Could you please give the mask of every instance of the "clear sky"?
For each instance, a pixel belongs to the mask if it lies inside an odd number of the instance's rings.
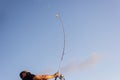
[[[39,74],[48,73],[52,74],[56,72],[58,68],[59,62],[61,55],[63,44],[63,35],[60,21],[55,17],[56,13],[60,13],[62,19],[64,24],[66,35],[66,47],[64,59],[61,66],[62,66],[65,73],[64,66],[71,67],[71,64],[76,65],[80,64],[79,67],[73,67],[68,70],[73,69],[74,72],[69,72],[65,74],[66,80],[120,80],[120,0],[0,0],[0,72],[1,80],[21,80],[19,77],[19,73],[23,70],[27,70],[35,74]],[[83,70],[80,66],[85,67]],[[73,64],[74,60],[76,61],[75,64]]]

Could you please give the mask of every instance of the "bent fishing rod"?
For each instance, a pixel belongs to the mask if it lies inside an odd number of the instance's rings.
[[[58,70],[58,71],[60,75],[59,75],[58,79],[59,78],[61,80],[65,80],[64,75],[60,74],[60,69],[61,67],[62,62],[64,57],[66,44],[66,38],[65,33],[64,26],[63,22],[59,13],[57,13],[56,16],[56,18],[60,21],[63,33],[64,39],[63,46],[62,53],[59,65]],[[55,79],[56,80],[58,78]]]

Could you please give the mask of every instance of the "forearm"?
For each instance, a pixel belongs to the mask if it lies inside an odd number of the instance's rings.
[[[34,80],[35,80],[48,79],[55,78],[55,76],[53,75],[36,75],[34,78]]]
[[[48,79],[55,78],[59,76],[59,73],[58,72],[52,75],[36,75],[34,78],[34,80],[35,80]]]
[[[47,79],[55,78],[55,76],[53,75],[43,75],[43,77],[45,77]]]
[[[55,78],[59,76],[59,72],[54,73],[56,74],[50,75],[45,75],[46,79]]]

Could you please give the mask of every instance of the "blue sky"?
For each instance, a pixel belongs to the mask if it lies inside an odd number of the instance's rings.
[[[73,63],[75,59],[76,65],[79,64],[83,65],[84,69],[79,68],[75,67],[74,72],[72,72],[65,74],[66,79],[73,80],[73,79],[90,80],[120,80],[120,60],[119,56],[120,50],[119,51],[120,43],[120,22],[119,24],[120,18],[120,0],[83,0],[85,1],[79,0],[23,0],[0,0],[0,57],[0,64],[1,62],[0,70],[1,80],[20,80],[19,73],[23,70],[28,70],[33,73],[38,74],[45,73],[46,71],[51,74],[57,71],[62,50],[63,44],[63,35],[60,21],[55,17],[56,13],[60,13],[62,19],[64,24],[66,35],[66,49],[64,58],[62,66],[66,66]],[[99,57],[94,65],[91,63],[91,59],[94,54],[98,56],[97,58],[95,55],[95,61]],[[52,68],[52,71],[48,70]],[[85,62],[88,61],[88,63]]]

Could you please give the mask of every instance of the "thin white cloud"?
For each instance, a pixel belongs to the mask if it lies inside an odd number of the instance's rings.
[[[65,74],[65,73],[69,73],[75,71],[80,71],[87,68],[92,66],[98,63],[99,62],[99,58],[100,58],[98,54],[92,54],[89,58],[81,62],[79,61],[74,61],[67,65],[61,68],[61,72]]]

